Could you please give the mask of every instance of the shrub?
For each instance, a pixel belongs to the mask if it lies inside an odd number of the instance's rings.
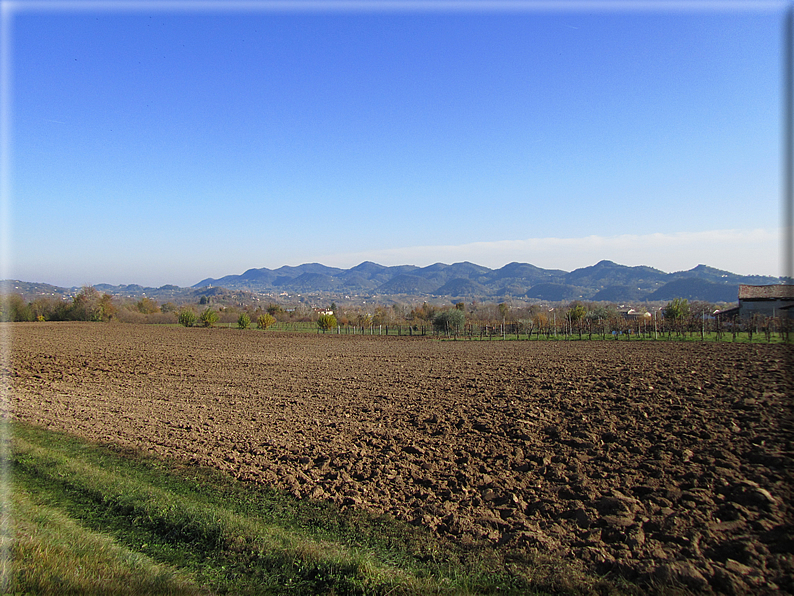
[[[323,314],[319,316],[317,323],[319,328],[326,332],[327,330],[335,328],[337,325],[337,320],[333,314]]]
[[[238,319],[237,324],[240,329],[247,329],[251,322],[250,318],[247,313],[242,313]]]
[[[178,308],[176,304],[170,301],[161,305],[160,309],[162,313],[178,312]]]
[[[218,320],[219,314],[211,308],[208,308],[203,311],[200,316],[200,321],[204,327],[213,327]]]
[[[195,313],[191,310],[186,308],[179,313],[178,322],[182,325],[186,327],[191,327],[195,325],[197,321],[197,317]]]
[[[257,320],[257,324],[258,328],[262,329],[266,329],[275,324],[276,320],[271,314],[261,314]]]
[[[70,318],[73,320],[86,321],[100,321],[104,319],[103,305],[100,301],[102,297],[96,289],[92,286],[84,286],[73,299],[70,311]],[[107,295],[108,297],[104,302],[109,302],[111,296]]]
[[[676,321],[676,322],[687,318],[690,314],[690,307],[687,299],[676,298],[667,304],[663,310],[663,314],[664,318]]]
[[[432,322],[436,332],[449,334],[462,332],[465,322],[465,316],[464,311],[456,309],[452,309],[438,313],[433,317]]]
[[[2,312],[2,320],[7,321],[15,321],[19,322],[26,321],[33,321],[35,318],[34,313],[30,305],[25,302],[21,295],[17,294],[0,296],[0,312]]]
[[[143,314],[152,314],[158,312],[159,308],[155,301],[147,297],[142,297],[136,304],[136,309]]]

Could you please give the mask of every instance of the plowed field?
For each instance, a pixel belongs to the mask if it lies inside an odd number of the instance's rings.
[[[274,334],[256,330],[172,328],[115,324],[32,323],[12,325],[12,412],[16,418],[80,435],[219,468],[242,479],[276,485],[300,497],[331,500],[343,506],[386,512],[428,527],[463,544],[489,540],[509,548],[538,550],[580,560],[598,572],[613,571],[640,582],[678,581],[692,588],[730,593],[794,591],[794,530],[792,504],[794,438],[789,397],[793,394],[785,346],[654,342],[442,342],[426,338]]]

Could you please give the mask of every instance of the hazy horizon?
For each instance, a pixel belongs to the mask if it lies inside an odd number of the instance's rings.
[[[783,3],[698,3],[694,10],[651,3],[563,3],[555,9],[541,3],[346,3],[333,1],[302,6],[263,2],[229,6],[216,3],[96,5],[16,3],[3,9],[5,149],[3,278],[71,286],[92,283],[186,286],[250,269],[316,262],[345,269],[367,260],[389,265],[471,262],[495,269],[513,261],[569,271],[605,260],[674,272],[704,264],[740,274],[782,276],[782,93]]]
[[[55,283],[48,280],[18,279],[5,279],[0,281],[20,281],[30,283],[45,283],[59,287],[70,288],[105,284],[117,286],[128,285],[135,285],[158,288],[167,285],[176,285],[180,287],[192,287],[207,279],[220,279],[227,276],[241,275],[250,269],[267,269],[275,271],[283,267],[297,267],[307,265],[318,265],[345,270],[349,270],[365,263],[373,263],[387,267],[406,266],[421,268],[440,264],[449,266],[466,262],[495,271],[513,263],[525,263],[515,261],[495,267],[491,267],[470,261],[454,261],[446,262],[438,261],[424,265],[416,265],[408,262],[389,265],[370,259],[366,259],[351,266],[336,266],[315,262],[309,262],[293,265],[285,264],[278,267],[253,267],[235,272],[230,272],[216,276],[205,276],[190,283],[180,284],[169,282],[158,284],[145,284],[134,281],[110,282],[102,280],[94,280],[77,283]],[[605,260],[613,262],[617,265],[631,267],[636,266],[609,259],[601,259],[588,265],[567,269],[542,267],[532,263],[526,263],[549,271],[560,270],[569,273],[578,269],[594,266]],[[702,265],[719,269],[707,263],[700,263],[688,269],[665,270],[655,267],[651,267],[668,274],[691,270]],[[739,275],[764,275],[756,273],[742,273],[725,269],[720,270]],[[650,267],[650,265],[637,265]]]

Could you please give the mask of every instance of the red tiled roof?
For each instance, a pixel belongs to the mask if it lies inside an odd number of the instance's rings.
[[[738,296],[739,300],[771,300],[775,299],[794,300],[794,285],[790,284],[779,284],[775,285],[765,285],[761,286],[739,285],[739,292]]]

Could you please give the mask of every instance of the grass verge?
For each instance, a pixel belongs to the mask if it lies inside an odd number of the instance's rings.
[[[463,548],[450,544],[426,531],[389,518],[358,511],[342,511],[328,503],[300,500],[275,489],[241,483],[216,471],[159,460],[117,448],[90,443],[64,434],[16,422],[9,424],[11,431],[12,508],[16,534],[12,549],[13,570],[7,593],[16,594],[467,594],[553,594],[618,593],[617,589],[559,563],[487,547]]]
[[[118,544],[109,536],[92,531],[80,525],[60,510],[43,504],[25,490],[17,487],[13,495],[15,538],[13,549],[13,579],[9,594],[102,594],[133,595],[140,594],[163,595],[197,595],[209,593],[197,586],[178,570],[156,563],[146,556]]]

